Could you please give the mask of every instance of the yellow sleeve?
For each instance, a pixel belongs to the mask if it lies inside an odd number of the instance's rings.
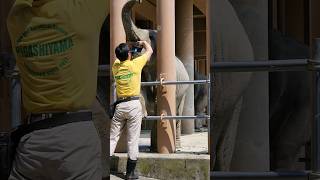
[[[133,60],[133,61],[138,69],[141,70],[142,70],[144,66],[145,66],[147,62],[147,58],[145,54],[141,55],[141,56],[134,59]]]
[[[90,10],[90,11],[94,13],[95,17],[101,27],[103,23],[106,18],[110,12],[110,0],[86,0],[88,7]]]

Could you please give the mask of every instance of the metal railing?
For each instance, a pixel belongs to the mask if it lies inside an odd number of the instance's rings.
[[[206,115],[200,115],[198,116],[147,116],[142,119],[145,120],[162,120],[160,119],[172,120],[177,119],[182,120],[197,119],[210,119],[210,116]]]
[[[277,172],[248,172],[244,173],[211,171],[210,174],[211,177],[218,180],[223,179],[261,179],[259,178],[267,179],[288,178],[293,179],[300,178],[313,180],[320,179],[320,39],[316,39],[314,42],[314,55],[313,59],[278,60],[264,61],[220,62],[214,62],[211,67],[211,72],[257,72],[292,71],[313,71],[312,96],[312,113],[313,121],[312,130],[313,134],[311,142],[312,142],[312,172],[290,172],[286,174],[282,174]],[[211,148],[212,150],[210,154],[212,155],[214,150],[215,149]],[[213,109],[210,113],[214,113]],[[210,162],[214,161],[212,158]]]
[[[141,85],[144,86],[149,86],[166,85],[171,85],[188,84],[210,84],[210,80],[192,80],[188,81],[164,81],[160,82],[162,81],[146,82],[141,82]]]

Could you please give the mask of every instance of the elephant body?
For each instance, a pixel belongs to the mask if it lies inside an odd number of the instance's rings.
[[[244,92],[245,92],[251,79],[251,73],[232,73],[214,73],[214,76],[210,78],[214,82],[211,86],[211,114],[212,116],[210,124],[211,130],[211,160],[211,169],[216,170],[229,171],[234,150],[239,120],[240,111],[242,106]],[[254,54],[252,46],[247,34],[234,9],[229,1],[222,1],[216,0],[212,10],[213,26],[212,40],[214,57],[210,58],[216,62],[223,61],[249,61],[254,59]],[[211,62],[212,65],[215,62]]]
[[[298,156],[304,146],[310,140],[311,134],[311,116],[310,111],[311,107],[310,96],[310,79],[311,75],[310,72],[298,71],[291,72],[274,72],[269,74],[270,88],[270,140],[271,170],[299,170],[297,168]],[[309,48],[290,37],[287,37],[278,32],[272,32],[270,39],[270,59],[274,60],[297,59],[305,59],[309,58]]]
[[[310,109],[310,77],[308,72],[275,72],[270,74],[269,86],[270,132],[270,166],[272,170],[297,170],[298,155],[300,154],[303,147],[310,139],[311,120]],[[214,170],[218,170],[227,171],[231,169],[235,143],[239,122],[237,114],[241,109],[243,94],[250,80],[250,74],[234,73],[215,73],[213,77],[214,83],[212,86],[212,109],[214,116],[211,125],[211,138],[213,152],[211,158],[214,159],[212,166]],[[214,32],[212,33],[213,40],[214,61],[234,61],[241,60],[246,61],[254,59],[254,55],[249,38],[240,21],[237,14],[229,1],[215,1],[213,21]],[[306,46],[278,33],[271,33],[269,38],[270,58],[275,60],[309,58],[309,50]]]
[[[202,85],[195,85],[194,88],[194,100],[195,114],[198,115],[204,115],[208,113],[207,111],[208,99],[208,85],[200,84]],[[201,128],[206,127],[207,127],[208,123],[207,124],[208,120],[195,120],[195,127],[197,130],[201,130]],[[194,79],[197,80],[204,80],[208,78],[204,75],[198,72],[195,72],[194,75]]]

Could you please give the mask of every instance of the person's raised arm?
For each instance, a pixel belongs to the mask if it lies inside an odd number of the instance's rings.
[[[150,58],[153,53],[153,50],[151,46],[148,42],[144,41],[138,41],[141,46],[144,46],[142,47],[146,50],[144,54],[145,54],[148,62],[150,61]]]

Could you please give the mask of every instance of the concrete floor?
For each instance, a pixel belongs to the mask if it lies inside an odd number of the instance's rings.
[[[194,156],[205,159],[208,155],[208,133],[205,128],[204,131],[200,132],[195,132],[194,134],[188,135],[182,135],[181,138],[181,148],[177,149],[176,155],[171,154],[171,155],[156,154],[150,153],[150,147],[151,143],[150,134],[151,136],[150,131],[143,130],[141,133],[139,141],[139,148],[141,159],[153,157],[155,159],[164,159],[169,158],[173,159],[177,158],[177,163],[179,159],[186,159],[195,158]],[[122,173],[118,173],[116,174],[112,174],[110,177],[111,180],[119,180],[124,179],[124,174]],[[144,177],[140,177],[141,180],[156,180],[156,179]],[[125,161],[126,159],[126,155],[127,154],[124,153],[120,154],[116,154],[116,156],[120,156],[120,157],[124,156]],[[125,164],[122,165],[125,166]]]
[[[195,132],[194,134],[188,135],[181,135],[181,148],[177,149],[177,153],[183,153],[202,154],[207,154],[208,152],[208,131],[207,133],[205,129],[203,132]],[[150,136],[150,131],[142,131],[140,136],[139,145],[140,152],[149,152],[150,150],[151,141]]]
[[[122,174],[113,174],[115,175],[111,174],[110,179],[111,180],[123,180],[124,179],[124,175]],[[156,180],[158,179],[149,178],[140,176],[139,179],[140,180]]]

